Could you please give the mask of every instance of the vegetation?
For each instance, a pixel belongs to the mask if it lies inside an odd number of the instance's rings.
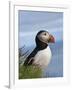
[[[39,67],[31,65],[32,66],[23,66],[23,65],[19,67],[19,79],[27,79],[31,78],[29,79],[34,78],[41,78],[42,76],[42,71]]]
[[[19,79],[27,79],[31,78],[29,79],[34,78],[38,78],[42,77],[42,71],[40,67],[32,65],[28,66],[24,66],[23,64],[26,59],[27,58],[29,54],[29,50],[25,51],[25,46],[21,47],[23,48],[19,48]]]

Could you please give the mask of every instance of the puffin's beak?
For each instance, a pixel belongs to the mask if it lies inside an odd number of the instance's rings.
[[[55,43],[55,39],[50,33],[49,38],[49,42],[51,43]]]

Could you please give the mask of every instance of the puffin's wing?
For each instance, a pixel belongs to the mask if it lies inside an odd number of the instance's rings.
[[[25,60],[24,64],[25,66],[30,65],[33,63],[34,59],[32,56],[30,59]]]
[[[27,58],[24,63],[24,65],[29,65],[33,64],[34,60],[34,58],[38,50],[37,49],[36,47],[32,52]]]

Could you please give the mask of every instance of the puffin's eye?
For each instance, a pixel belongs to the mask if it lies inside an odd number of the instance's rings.
[[[43,34],[46,35],[46,33]]]

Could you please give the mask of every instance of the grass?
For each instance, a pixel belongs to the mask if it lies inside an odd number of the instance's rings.
[[[23,63],[26,59],[29,54],[29,51],[25,51],[25,52],[22,56],[21,52],[22,54],[22,49],[26,48],[25,47],[25,46],[19,49],[19,79],[26,79],[37,78],[41,78],[42,76],[42,71],[40,67],[33,65],[28,66],[24,66]]]
[[[21,65],[23,66],[19,66],[19,79],[26,79],[37,78],[41,78],[42,76],[42,72],[41,68],[40,68],[37,66],[32,65],[28,66],[25,66]]]

